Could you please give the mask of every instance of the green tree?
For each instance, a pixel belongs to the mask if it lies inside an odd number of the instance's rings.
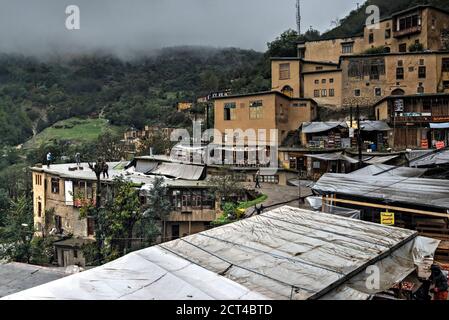
[[[229,202],[237,203],[238,198],[245,194],[245,188],[243,184],[238,180],[233,171],[226,169],[222,169],[220,173],[210,179],[210,184],[212,189],[221,199],[222,203]]]
[[[32,248],[31,243],[34,231],[32,199],[21,195],[18,200],[13,202],[5,217],[5,225],[2,229],[0,235],[0,260],[5,260],[30,263],[32,255]]]
[[[297,43],[299,39],[298,33],[294,30],[290,29],[283,33],[272,42],[267,43],[268,49],[267,53],[265,55],[268,57],[297,57]]]

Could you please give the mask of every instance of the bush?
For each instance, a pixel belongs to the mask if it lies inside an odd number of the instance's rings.
[[[419,52],[424,51],[424,47],[423,44],[419,43],[415,43],[415,44],[410,45],[408,49],[409,49],[409,52]]]

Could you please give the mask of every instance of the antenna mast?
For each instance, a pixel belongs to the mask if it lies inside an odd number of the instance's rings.
[[[297,25],[297,29],[298,35],[301,35],[301,2],[302,1],[298,0],[296,2],[297,16],[296,14]]]

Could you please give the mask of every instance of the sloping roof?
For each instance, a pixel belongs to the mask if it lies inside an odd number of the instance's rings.
[[[191,165],[174,163],[161,163],[157,168],[150,172],[150,174],[155,175],[161,175],[178,179],[189,180],[199,180],[203,175],[205,168],[204,166]]]
[[[362,131],[386,131],[391,130],[391,129],[386,122],[382,121],[372,121],[366,120],[360,122],[361,130]]]
[[[342,152],[337,152],[333,153],[313,154],[307,154],[304,156],[309,157],[315,159],[326,161],[337,161],[339,160],[346,161],[353,164],[358,163],[358,160],[355,160],[355,159],[345,155],[344,156]]]
[[[401,155],[391,155],[389,156],[372,156],[364,157],[363,162],[369,164],[382,164],[397,158]]]
[[[348,128],[348,126],[346,122],[304,122],[302,125],[302,132],[305,133],[316,133],[328,131],[335,128],[339,127]]]
[[[415,150],[406,154],[409,161],[410,167],[426,167],[438,165],[449,164],[449,150],[445,150],[438,152],[431,151],[427,150]],[[425,155],[428,154],[428,156]]]
[[[420,169],[405,167],[396,167],[388,165],[380,164],[374,164],[376,165],[371,165],[361,169],[352,172],[349,174],[356,175],[364,175],[373,176],[375,175],[380,176],[385,175],[389,176],[406,177],[421,177],[428,169]]]
[[[357,196],[391,202],[398,202],[416,205],[429,206],[444,209],[449,209],[449,180],[414,178],[408,178],[384,175],[378,176],[374,176],[347,174],[331,174],[327,173],[321,177],[313,187],[313,191],[326,194],[330,193]]]
[[[366,299],[370,293],[386,290],[415,270],[415,264],[423,254],[433,254],[439,242],[431,240],[423,244],[426,238],[417,237],[417,232],[337,216],[289,207],[282,207],[266,213],[170,242],[129,254],[108,264],[38,287],[7,297],[9,299],[180,299],[315,299],[331,297],[335,299]],[[384,271],[383,265],[388,267],[388,272],[381,272],[381,289],[370,291],[363,285],[370,274],[365,273],[367,266],[376,264]],[[418,243],[421,250],[415,250]]]
[[[44,267],[21,263],[16,263],[11,263],[0,265],[0,297],[9,295],[37,286],[59,279],[69,275],[64,272],[65,268],[50,268]]]

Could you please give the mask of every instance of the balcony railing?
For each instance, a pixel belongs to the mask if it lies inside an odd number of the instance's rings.
[[[417,26],[413,27],[405,29],[398,31],[394,31],[393,34],[394,37],[397,38],[410,35],[412,34],[419,33],[421,32],[422,28],[421,26]]]

